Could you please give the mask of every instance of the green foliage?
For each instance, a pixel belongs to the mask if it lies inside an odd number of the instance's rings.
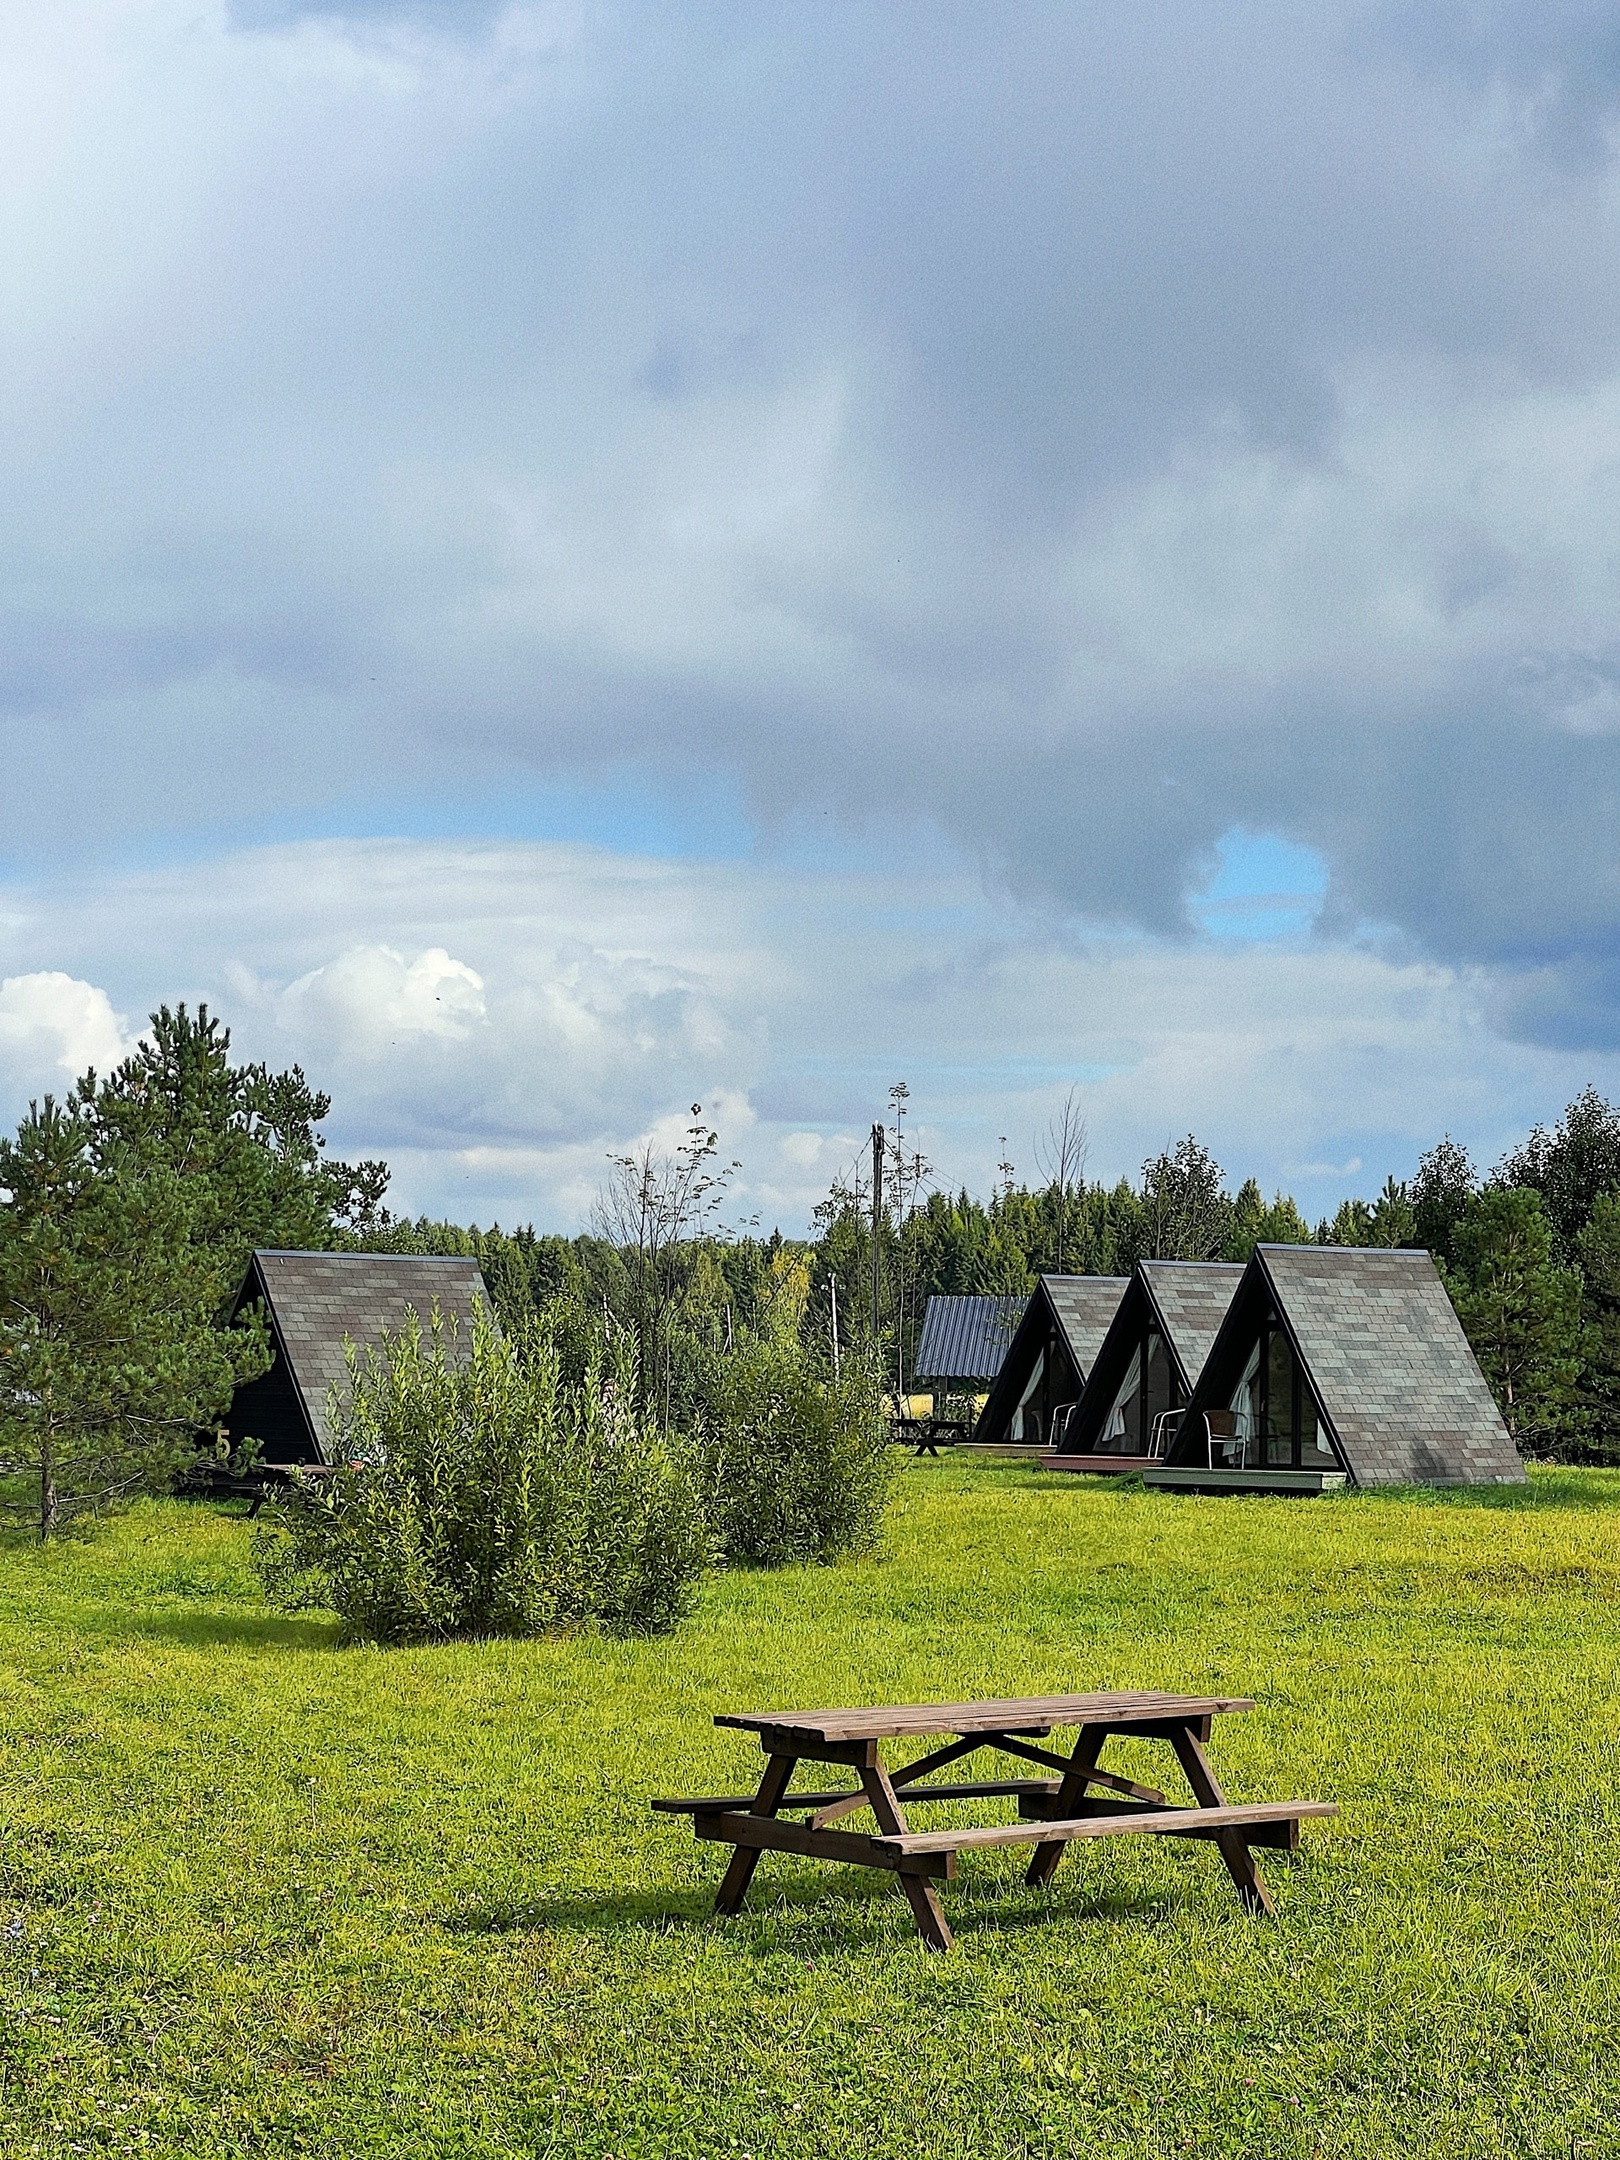
[[[1279,1192],[1267,1207],[1257,1181],[1251,1178],[1245,1182],[1233,1204],[1232,1226],[1223,1257],[1229,1260],[1247,1262],[1258,1243],[1302,1244],[1311,1242],[1312,1234],[1291,1197]]]
[[[1467,1219],[1480,1182],[1468,1151],[1446,1136],[1422,1157],[1409,1192],[1417,1243],[1443,1265],[1451,1260],[1456,1227]]]
[[[1620,1696],[1620,1474],[1534,1470],[1528,1491],[1296,1501],[1177,1498],[947,1458],[902,1469],[881,1556],[849,1567],[711,1575],[694,1616],[667,1639],[479,1642],[336,1656],[330,1618],[267,1613],[247,1561],[248,1525],[175,1502],[146,1503],[89,1546],[7,1552],[0,1573],[0,2151],[7,2160],[295,2160],[858,2160],[893,2151],[924,2160],[1605,2160],[1620,2116],[1620,1931],[1611,1704]],[[1024,1886],[1027,1851],[967,1855],[942,1896],[959,1948],[929,1959],[892,1876],[767,1853],[736,1919],[711,1918],[725,1851],[646,1807],[653,1794],[750,1791],[760,1750],[712,1715],[773,1705],[951,1699],[1115,1686],[1255,1697],[1253,1711],[1216,1719],[1209,1754],[1233,1799],[1334,1798],[1340,1819],[1306,1826],[1301,1853],[1260,1855],[1280,1919],[1246,1919],[1210,1844],[1128,1837],[1072,1846],[1049,1891]],[[1104,1764],[1186,1799],[1162,1745],[1111,1747]],[[962,1818],[916,1807],[919,1827]]]
[[[1207,1149],[1190,1134],[1169,1150],[1143,1164],[1140,1219],[1132,1259],[1158,1258],[1203,1261],[1219,1257],[1234,1236],[1234,1205],[1224,1186],[1223,1172]]]
[[[556,1345],[536,1328],[512,1342],[481,1309],[467,1343],[435,1311],[425,1335],[415,1314],[399,1333],[351,1364],[351,1389],[334,1400],[337,1470],[302,1482],[257,1543],[260,1572],[273,1599],[284,1607],[328,1606],[351,1637],[397,1644],[472,1635],[533,1636],[592,1623],[618,1634],[666,1632],[687,1612],[709,1555],[708,1537],[693,1477],[636,1409],[630,1361],[592,1366],[576,1388],[564,1384]]]
[[[1553,1262],[1551,1232],[1538,1193],[1489,1187],[1474,1202],[1452,1236],[1453,1256],[1448,1279],[1454,1303],[1515,1444],[1526,1454],[1553,1454],[1570,1432],[1580,1365],[1581,1287],[1578,1274]]]
[[[41,1538],[165,1481],[195,1448],[195,1431],[224,1416],[234,1384],[263,1370],[269,1361],[262,1327],[255,1323],[226,1331],[211,1323],[230,1286],[222,1251],[198,1233],[206,1185],[99,1124],[83,1098],[61,1106],[49,1098],[30,1109],[14,1139],[0,1140],[0,1513],[27,1514]]]
[[[75,1099],[99,1151],[116,1153],[147,1171],[178,1176],[187,1182],[191,1241],[215,1256],[224,1300],[236,1293],[253,1248],[327,1249],[340,1234],[376,1223],[389,1173],[380,1161],[353,1165],[327,1160],[318,1127],[330,1112],[330,1098],[311,1089],[299,1067],[273,1074],[264,1064],[233,1065],[228,1031],[201,1005],[193,1019],[184,1003],[152,1014],[148,1039],[105,1080],[91,1072],[79,1083]]]
[[[1410,1188],[1389,1176],[1377,1201],[1371,1204],[1356,1198],[1344,1200],[1334,1217],[1320,1226],[1316,1241],[1325,1245],[1394,1249],[1419,1245],[1417,1217]],[[1446,1242],[1449,1250],[1449,1227]]]
[[[1576,1254],[1582,1278],[1583,1358],[1579,1394],[1581,1431],[1564,1452],[1570,1459],[1620,1463],[1620,1194],[1603,1193],[1595,1200],[1590,1219],[1576,1239]]]
[[[1620,1188],[1620,1110],[1606,1101],[1592,1085],[1575,1096],[1551,1133],[1537,1125],[1522,1146],[1506,1158],[1495,1175],[1501,1184],[1533,1190],[1541,1196],[1552,1234],[1555,1257],[1564,1263],[1574,1257],[1579,1238],[1601,1196]]]
[[[752,1343],[721,1364],[696,1440],[707,1508],[726,1558],[734,1564],[771,1567],[794,1562],[828,1562],[870,1549],[878,1537],[892,1477],[893,1458],[879,1378],[867,1362],[851,1354],[837,1380],[822,1379],[790,1340]]]

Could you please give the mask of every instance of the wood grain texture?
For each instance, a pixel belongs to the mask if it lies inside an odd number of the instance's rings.
[[[1252,1699],[1179,1696],[1161,1693],[1128,1691],[967,1702],[720,1714],[715,1725],[756,1732],[773,1748],[780,1737],[783,1751],[802,1742],[835,1745],[889,1738],[1000,1732],[1037,1737],[1055,1727],[1097,1723],[1112,1728],[1154,1723],[1178,1725],[1254,1708]]]
[[[1249,1825],[1269,1826],[1308,1817],[1325,1819],[1339,1813],[1334,1803],[1289,1801],[1246,1806],[1152,1810],[1129,1807],[1067,1820],[915,1832],[897,1838],[880,1836],[870,1841],[876,1847],[916,1855],[952,1850],[962,1851],[1024,1844],[1142,1834],[1216,1839]]]

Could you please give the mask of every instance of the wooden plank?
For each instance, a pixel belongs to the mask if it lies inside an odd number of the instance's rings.
[[[1019,1844],[1078,1840],[1132,1834],[1218,1838],[1247,1825],[1273,1825],[1304,1817],[1327,1818],[1339,1813],[1333,1803],[1291,1801],[1243,1807],[1144,1809],[1128,1806],[1108,1806],[1104,1812],[1063,1820],[908,1833],[901,1838],[878,1836],[873,1845],[911,1855],[994,1848]]]
[[[1248,1843],[1234,1834],[1217,1838],[1218,1849],[1247,1911],[1269,1915],[1275,1911],[1272,1899]],[[1224,1795],[1202,1746],[1200,1737],[1189,1730],[1173,1736],[1172,1744],[1196,1799],[1205,1810],[1224,1805]]]
[[[891,1774],[891,1781],[897,1788],[922,1778],[930,1772],[979,1749],[984,1743],[975,1737],[957,1740],[945,1747],[934,1750]],[[813,1827],[823,1827],[867,1805],[867,1797],[864,1789],[836,1798],[831,1804],[819,1807]]]
[[[952,1935],[932,1886],[913,1873],[901,1877],[902,1887],[910,1903],[919,1932],[929,1948],[941,1954],[951,1949]],[[905,1837],[909,1828],[893,1787],[881,1762],[876,1762],[860,1772],[881,1835]]]
[[[1105,1813],[1105,1807],[1087,1801],[1087,1790],[1108,1736],[1105,1728],[1094,1724],[1080,1728],[1049,1819],[1072,1820],[1082,1813]],[[1026,1869],[1026,1885],[1039,1888],[1050,1882],[1064,1854],[1066,1842],[1059,1840],[1040,1841]]]
[[[740,1812],[694,1816],[694,1831],[698,1839],[738,1845],[739,1850],[748,1849],[756,1860],[760,1850],[774,1850],[892,1872],[920,1873],[948,1879],[955,1875],[954,1855],[947,1850],[913,1855],[895,1850],[891,1844],[880,1846],[872,1837],[839,1831],[815,1831],[809,1825]]]
[[[734,1914],[740,1908],[758,1863],[758,1851],[739,1840],[716,1896],[715,1912],[722,1915]],[[796,1764],[794,1758],[772,1755],[766,1764],[758,1791],[750,1805],[750,1812],[739,1820],[767,1819],[773,1816],[782,1794],[790,1783]]]
[[[759,1733],[769,1746],[796,1747],[808,1754],[808,1742],[837,1743],[951,1733],[960,1734],[1000,1732],[1037,1735],[1055,1726],[1099,1723],[1114,1729],[1153,1723],[1180,1726],[1220,1714],[1254,1708],[1252,1699],[1178,1696],[1159,1692],[1126,1691],[970,1702],[796,1711],[719,1714],[715,1724]],[[818,1753],[813,1760],[844,1759]]]
[[[826,1737],[814,1730],[763,1724],[756,1727],[762,1746],[768,1753],[822,1762],[844,1764],[861,1769],[877,1759],[877,1742],[875,1738],[838,1739]]]
[[[900,1787],[897,1779],[891,1779],[908,1804],[918,1801],[941,1801],[991,1797],[1014,1797],[1057,1793],[1060,1785],[1058,1778],[1036,1779],[1010,1778]],[[753,1795],[738,1795],[656,1799],[648,1803],[653,1811],[671,1815],[709,1813],[749,1809]],[[778,1804],[779,1812],[819,1808],[849,1801],[862,1808],[869,1804],[864,1790],[845,1792],[785,1793]]]

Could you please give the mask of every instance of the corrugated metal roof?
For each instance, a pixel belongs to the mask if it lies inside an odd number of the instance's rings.
[[[933,1295],[928,1300],[914,1365],[915,1377],[930,1380],[993,1381],[1001,1367],[1028,1300],[1018,1295]]]
[[[411,1308],[425,1324],[434,1306],[460,1323],[460,1344],[468,1345],[475,1301],[491,1305],[477,1261],[472,1258],[299,1252],[257,1250],[239,1304],[263,1291],[276,1333],[323,1459],[329,1447],[328,1391],[347,1386],[346,1340],[360,1350],[380,1344],[385,1331],[397,1332]]]
[[[1256,1254],[1358,1483],[1493,1482],[1525,1476],[1521,1462],[1434,1264],[1426,1251],[1262,1245]]]

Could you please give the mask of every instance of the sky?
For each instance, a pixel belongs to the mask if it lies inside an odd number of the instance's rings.
[[[1088,1122],[1091,1174],[1115,1178],[1185,1132],[1316,1215],[1410,1170],[1444,1131],[1490,1162],[1588,1082],[1620,1095],[1620,15],[1609,0],[884,1],[0,0],[0,1118],[126,1052],[157,1002],[207,1001],[245,1055],[301,1065],[334,1099],[332,1145],[390,1161],[399,1211],[579,1228],[614,1151],[672,1138],[701,1101],[738,1170],[736,1218],[798,1230],[901,1079],[937,1183],[988,1191],[1003,1160],[1033,1177],[1042,1133],[1071,1088]]]

